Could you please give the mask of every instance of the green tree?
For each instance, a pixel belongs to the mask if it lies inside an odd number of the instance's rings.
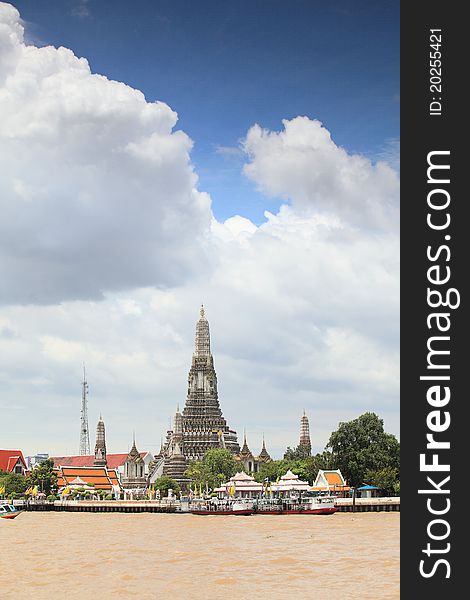
[[[280,460],[274,461],[261,465],[260,471],[254,475],[255,479],[260,482],[264,481],[266,478],[272,482],[276,481],[290,469],[294,474],[298,475],[301,480],[308,480],[307,459],[290,460],[282,459]]]
[[[48,459],[35,466],[33,469],[28,475],[26,479],[27,487],[33,486],[37,486],[38,490],[48,495],[57,491],[57,475],[53,470],[54,463],[52,459]]]
[[[284,460],[300,460],[305,459],[311,456],[311,448],[303,444],[299,444],[296,448],[292,449],[289,446],[284,454]]]
[[[161,497],[168,497],[168,490],[172,489],[175,494],[179,493],[180,489],[179,484],[175,480],[170,477],[166,475],[163,475],[156,480],[153,485],[153,490],[159,490]]]
[[[337,430],[331,434],[327,447],[331,451],[333,461],[351,486],[360,486],[363,482],[367,471],[379,471],[388,467],[399,470],[399,460],[400,446],[398,441],[393,435],[385,433],[382,420],[374,413],[365,413],[354,420],[340,424]]]
[[[270,481],[276,481],[280,477],[285,474],[291,462],[283,459],[279,460],[274,460],[267,463],[261,465],[259,472],[254,474],[256,481],[263,482],[266,478]]]
[[[338,468],[335,466],[333,457],[331,452],[325,450],[321,453],[317,453],[316,455],[307,457],[304,462],[305,464],[304,470],[305,469],[306,478],[309,482],[313,484],[318,474],[318,470],[325,470],[334,469]]]
[[[190,478],[192,481],[205,487],[207,485],[212,489],[228,481],[237,471],[237,464],[233,456],[229,450],[222,448],[215,448],[207,451],[202,461],[192,461],[189,465],[185,473],[186,477]]]
[[[222,448],[215,448],[207,451],[202,462],[206,473],[209,474],[213,481],[208,481],[209,485],[212,483],[216,484],[220,484],[225,482],[237,472],[237,464],[233,456],[229,450]]]
[[[0,487],[5,487],[4,497],[11,497],[14,493],[16,497],[25,493],[27,486],[26,479],[21,474],[15,473],[0,473]]]
[[[193,482],[200,484],[205,484],[205,474],[202,461],[194,460],[189,463],[187,470],[185,472],[185,477],[189,478]]]
[[[391,467],[386,467],[379,470],[366,470],[364,477],[364,483],[370,485],[376,486],[385,492],[387,496],[399,495],[399,489],[398,469]]]

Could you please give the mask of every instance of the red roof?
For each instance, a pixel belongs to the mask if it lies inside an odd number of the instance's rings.
[[[22,462],[26,471],[27,465],[21,450],[0,450],[0,470],[6,472],[11,472],[17,463],[19,458]]]
[[[77,456],[50,457],[54,462],[54,467],[64,466],[79,467],[92,467],[95,459],[95,455],[81,455]],[[123,465],[129,453],[118,453],[116,454],[107,454],[107,465],[108,469],[116,469],[120,466]],[[148,453],[146,452],[140,452],[140,457],[143,459]]]

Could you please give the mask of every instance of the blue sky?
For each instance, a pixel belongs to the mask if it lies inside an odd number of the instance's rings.
[[[222,220],[238,212],[260,224],[265,209],[277,210],[280,200],[262,198],[241,172],[245,158],[235,152],[239,142],[254,123],[271,130],[281,130],[283,120],[302,115],[318,119],[329,129],[337,145],[375,160],[389,151],[395,153],[399,130],[399,3],[382,1],[327,2],[295,0],[289,2],[276,0],[222,2],[210,0],[135,1],[19,0],[15,3],[26,23],[26,38],[37,45],[65,46],[89,60],[92,71],[123,82],[143,91],[149,101],[162,100],[180,115],[177,127],[183,129],[195,143],[191,157],[200,179],[199,188],[211,193],[214,215]]]
[[[135,429],[138,445],[155,450],[178,404],[183,407],[199,306],[204,302],[211,328],[221,407],[231,427],[246,432],[253,452],[259,452],[263,434],[274,457],[296,443],[303,409],[310,418],[314,450],[321,451],[338,424],[372,410],[384,418],[386,431],[399,433],[399,57],[398,2],[208,1],[136,2],[86,0],[19,0],[13,5],[0,1],[0,213],[0,306],[0,411],[8,426],[3,443],[8,447],[61,455],[77,452],[83,362],[89,375],[91,436],[100,411],[105,419],[110,452],[125,451]]]

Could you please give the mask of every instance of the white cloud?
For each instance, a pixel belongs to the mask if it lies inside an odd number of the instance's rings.
[[[90,72],[88,62],[64,48],[25,46],[16,8],[1,3],[0,10],[1,87],[0,92],[0,160],[2,171],[0,186],[1,221],[0,226],[0,264],[3,280],[0,302],[47,303],[79,298],[100,298],[104,291],[150,285],[163,286],[181,283],[204,257],[201,239],[209,230],[211,216],[209,196],[196,190],[197,180],[189,159],[192,142],[182,131],[173,132],[177,114],[162,102],[148,103],[140,91]]]
[[[249,131],[243,144],[252,161],[244,167],[245,174],[257,184],[259,190],[269,195],[291,200],[296,209],[333,214],[358,227],[389,228],[391,221],[397,222],[398,180],[397,173],[384,162],[379,162],[374,166],[365,156],[351,155],[334,143],[328,130],[318,121],[303,117],[298,117],[291,120],[283,120],[284,130],[280,132],[270,132],[255,125]]]
[[[259,450],[263,431],[270,451],[279,456],[286,446],[297,442],[300,412],[305,408],[310,416],[314,446],[320,451],[338,423],[373,409],[385,418],[386,429],[398,433],[398,294],[399,250],[397,224],[398,183],[396,173],[384,163],[375,165],[336,146],[319,122],[302,117],[285,122],[282,133],[250,128],[244,144],[250,160],[244,171],[263,192],[287,200],[276,214],[265,212],[266,221],[258,227],[240,214],[218,223],[210,209],[210,197],[197,190],[197,179],[190,162],[191,140],[181,131],[175,132],[176,114],[164,103],[148,103],[139,91],[90,72],[87,62],[66,49],[25,47],[16,9],[0,4],[0,108],[3,118],[0,125],[0,198],[3,219],[0,225],[0,262],[4,308],[0,323],[0,407],[9,431],[2,431],[4,445],[24,446],[25,451],[77,452],[81,367],[85,360],[90,380],[90,425],[92,432],[100,410],[106,419],[109,451],[125,451],[134,428],[142,446],[155,451],[177,403],[183,405],[199,303],[205,303],[210,324],[222,409],[230,424],[241,433],[246,426],[253,451]]]

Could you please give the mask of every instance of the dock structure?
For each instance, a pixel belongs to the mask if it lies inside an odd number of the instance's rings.
[[[377,497],[375,498],[355,498],[354,500],[351,498],[336,498],[335,505],[339,512],[391,512],[389,511],[400,512],[400,497]]]
[[[29,511],[57,511],[80,512],[116,512],[135,513],[139,512],[166,513],[175,513],[180,501],[169,502],[150,500],[101,500],[97,501],[83,500],[57,500],[53,502],[26,502],[22,503],[14,502],[18,509]]]
[[[19,509],[30,511],[57,511],[80,512],[113,512],[136,513],[148,512],[155,513],[171,513],[180,512],[180,500],[169,501],[143,500],[101,500],[97,501],[85,500],[57,500],[53,502],[43,501],[27,501],[15,500],[14,505]],[[354,502],[352,498],[335,498],[335,505],[339,512],[400,512],[400,497],[379,497],[377,498],[356,498]]]

